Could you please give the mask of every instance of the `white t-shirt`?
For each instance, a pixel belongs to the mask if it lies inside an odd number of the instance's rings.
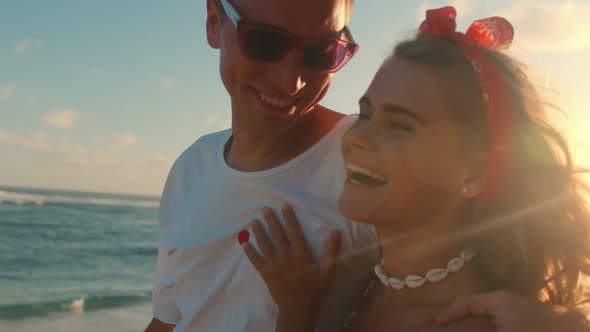
[[[153,296],[153,316],[164,322],[176,324],[175,332],[198,331],[232,332],[236,331],[259,332],[274,332],[278,311],[262,279],[247,258],[237,240],[237,233],[255,218],[263,221],[261,210],[266,206],[275,209],[280,217],[280,207],[285,203],[292,204],[304,233],[316,258],[324,257],[324,241],[331,231],[338,229],[342,232],[342,254],[349,254],[337,268],[337,276],[330,294],[319,316],[318,331],[332,331],[340,330],[361,294],[371,270],[378,258],[376,234],[372,226],[349,221],[339,213],[337,203],[344,183],[344,168],[340,147],[341,136],[355,120],[355,116],[346,116],[313,147],[283,165],[261,172],[241,172],[229,167],[224,160],[224,147],[231,135],[230,129],[201,137],[178,158],[171,170],[163,192],[160,209],[161,245],[158,253],[156,277]],[[249,241],[258,249],[253,235]]]

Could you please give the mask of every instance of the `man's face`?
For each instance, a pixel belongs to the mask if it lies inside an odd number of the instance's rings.
[[[290,50],[288,54],[277,62],[261,62],[246,58],[241,54],[236,28],[228,18],[214,4],[215,0],[210,0],[207,28],[208,39],[211,46],[220,50],[220,71],[222,80],[232,99],[233,123],[239,122],[252,130],[278,130],[303,114],[310,112],[326,93],[332,80],[332,74],[311,69],[303,65],[301,50],[295,48]],[[346,0],[230,0],[244,20],[280,29],[298,37],[312,37],[336,34],[344,28],[347,22]]]

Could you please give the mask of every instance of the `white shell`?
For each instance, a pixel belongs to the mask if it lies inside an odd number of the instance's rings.
[[[425,283],[426,280],[423,277],[415,275],[411,275],[407,277],[406,278],[405,280],[407,287],[412,288],[417,288],[421,286]]]
[[[456,272],[462,268],[464,263],[463,259],[459,258],[461,257],[458,257],[454,258],[449,262],[448,267],[449,271],[454,272]]]
[[[428,281],[433,282],[438,282],[446,278],[446,277],[448,273],[445,269],[439,268],[429,271],[426,277]]]
[[[383,267],[382,263],[381,265],[376,265],[374,269],[374,271],[378,278],[379,278],[383,285],[387,286],[388,284],[388,278],[383,271],[382,267]]]
[[[460,256],[452,259],[449,262],[446,269],[438,268],[433,269],[428,272],[425,278],[417,275],[409,275],[403,280],[399,278],[387,276],[383,270],[384,261],[374,267],[374,271],[376,275],[382,283],[383,285],[392,287],[397,290],[400,290],[406,287],[411,288],[418,288],[428,281],[433,283],[441,281],[447,277],[449,272],[458,272],[464,265],[464,263],[470,261],[475,256],[475,252],[471,249],[468,249],[461,252]]]
[[[473,250],[469,249],[464,251],[461,253],[461,257],[465,260],[463,261],[468,261],[472,260],[475,255],[475,252]]]
[[[397,278],[392,277],[388,279],[388,284],[395,289],[400,290],[404,288],[405,287],[405,283],[401,280]]]

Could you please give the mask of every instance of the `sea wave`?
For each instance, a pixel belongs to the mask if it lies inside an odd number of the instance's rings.
[[[0,204],[33,205],[48,205],[55,204],[78,205],[109,206],[140,207],[153,208],[157,208],[159,204],[157,200],[137,199],[111,198],[77,196],[42,194],[23,193],[6,191],[0,191]]]
[[[0,319],[20,319],[38,316],[44,316],[55,313],[77,313],[94,311],[104,309],[109,309],[149,302],[151,299],[151,292],[147,292],[139,294],[111,295],[106,296],[96,295],[91,295],[84,297],[75,298],[59,301],[54,301],[35,303],[26,303],[0,306]]]

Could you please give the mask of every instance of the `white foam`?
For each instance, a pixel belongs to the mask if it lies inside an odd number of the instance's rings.
[[[84,298],[80,298],[71,302],[70,307],[69,307],[71,312],[74,313],[80,313],[84,312],[85,299]]]
[[[145,207],[150,208],[157,208],[159,203],[155,200],[141,200],[110,198],[86,197],[80,197],[64,195],[54,195],[32,194],[19,193],[15,192],[0,191],[0,205],[4,202],[20,205],[29,204],[39,205],[50,204],[61,204],[84,205],[107,206]]]
[[[35,317],[19,320],[0,320],[0,332],[12,332],[16,331],[23,332],[56,331],[70,331],[101,332],[105,331],[116,332],[143,331],[148,324],[152,317],[151,310],[151,304],[141,304],[141,305],[112,309],[103,310],[92,312],[85,312],[81,314],[61,313],[57,313],[42,317]]]

